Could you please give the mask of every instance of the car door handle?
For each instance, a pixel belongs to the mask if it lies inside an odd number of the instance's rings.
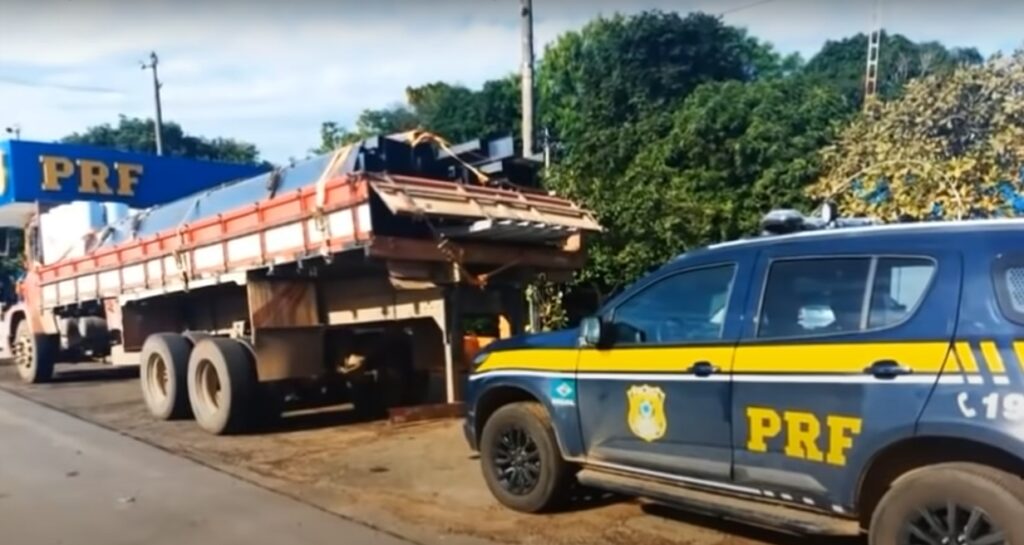
[[[700,361],[694,363],[687,371],[699,377],[707,377],[713,374],[720,372],[720,368],[707,361]]]
[[[865,373],[870,374],[879,379],[892,379],[900,376],[912,374],[913,370],[906,366],[900,364],[894,360],[878,360],[865,369]]]

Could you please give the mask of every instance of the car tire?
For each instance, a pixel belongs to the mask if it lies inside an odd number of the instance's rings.
[[[258,400],[258,383],[254,363],[249,353],[241,343],[232,339],[211,337],[199,341],[193,349],[189,359],[187,383],[190,403],[194,417],[201,428],[215,435],[237,433],[247,430],[252,421],[255,404]]]
[[[191,408],[188,393],[187,381],[189,360],[193,345],[182,335],[170,333],[151,334],[146,340],[140,354],[140,379],[144,400],[151,414],[161,420],[183,419],[191,416]]]
[[[59,337],[55,335],[33,334],[26,320],[22,320],[17,327],[13,352],[15,365],[22,381],[31,384],[43,383],[52,380],[55,364],[60,352]]]
[[[488,487],[499,502],[516,511],[534,513],[549,511],[560,507],[567,495],[572,476],[572,468],[561,456],[550,417],[540,404],[531,402],[520,402],[507,405],[496,410],[484,424],[480,442],[481,462],[484,478]]]
[[[869,529],[869,545],[902,545],[915,542],[908,539],[911,534],[925,534],[934,542],[969,543],[983,541],[984,536],[1002,532],[1004,543],[1024,543],[1024,482],[1018,476],[981,465],[966,463],[948,463],[930,466],[912,471],[902,476],[893,483],[874,510]],[[948,523],[951,506],[953,513],[953,524]],[[921,542],[929,541],[918,537]]]

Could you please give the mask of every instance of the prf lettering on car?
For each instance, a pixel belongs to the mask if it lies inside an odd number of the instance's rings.
[[[63,182],[74,180],[80,193],[126,196],[133,196],[140,177],[143,173],[143,166],[139,164],[116,162],[109,165],[103,161],[83,159],[73,160],[66,157],[51,155],[41,155],[40,160],[42,171],[41,187],[45,191],[61,191]]]
[[[800,411],[778,411],[772,408],[756,407],[748,407],[746,411],[748,422],[748,436],[747,449],[752,452],[768,452],[767,440],[777,437],[784,433],[786,441],[784,451],[786,456],[841,466],[846,464],[845,452],[852,446],[853,437],[861,432],[862,422],[860,418],[836,415],[830,415],[826,417],[824,426],[819,418],[812,413]],[[825,442],[824,449],[820,443],[823,437]],[[823,429],[828,430],[823,434]]]
[[[870,545],[926,543],[1024,544],[1024,303],[1024,220],[878,225],[869,220],[835,218],[832,206],[820,219],[778,210],[763,218],[764,236],[689,251],[631,285],[574,328],[495,341],[474,358],[466,392],[465,434],[471,448],[479,451],[486,483],[499,502],[519,511],[538,512],[557,506],[575,482],[589,487],[651,499],[800,533],[855,534],[866,530]]]

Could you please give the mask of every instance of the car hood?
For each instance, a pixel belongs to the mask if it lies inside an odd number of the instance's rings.
[[[526,334],[496,341],[485,347],[484,352],[489,352],[519,349],[544,348],[573,348],[577,346],[579,331],[578,328],[532,334]]]

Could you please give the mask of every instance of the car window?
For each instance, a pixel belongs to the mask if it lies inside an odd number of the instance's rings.
[[[815,259],[778,261],[771,265],[762,300],[758,329],[758,338],[781,338],[857,331],[861,329],[862,316],[871,262],[871,257],[859,258]]]
[[[1016,254],[998,256],[993,265],[993,281],[996,292],[998,305],[1004,316],[1011,321],[1020,324],[1024,324],[1024,255]]]
[[[723,265],[679,273],[661,280],[641,291],[615,309],[611,322],[615,342],[619,344],[666,344],[720,340],[735,269],[735,265]]]
[[[914,310],[923,298],[930,283],[935,270],[935,264],[932,260],[924,258],[880,258],[875,272],[868,323],[868,328],[877,328],[892,325],[902,321]]]

